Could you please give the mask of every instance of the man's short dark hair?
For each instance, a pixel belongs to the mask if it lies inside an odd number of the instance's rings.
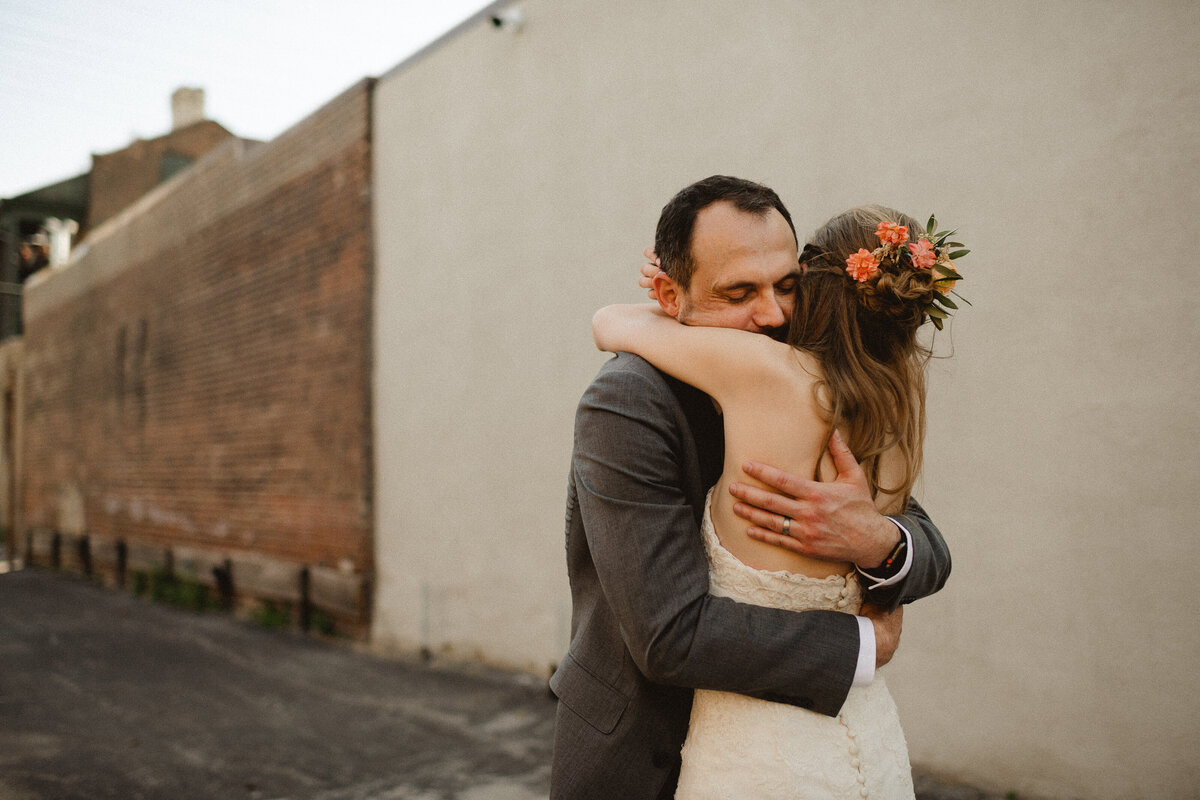
[[[777,210],[787,222],[795,239],[795,230],[790,214],[776,193],[768,187],[743,179],[720,175],[715,175],[687,186],[675,195],[662,209],[656,232],[655,250],[660,260],[661,268],[684,290],[688,290],[695,267],[691,252],[691,240],[696,218],[700,211],[715,202],[724,201],[732,203],[739,210],[750,213],[765,214],[771,209]]]

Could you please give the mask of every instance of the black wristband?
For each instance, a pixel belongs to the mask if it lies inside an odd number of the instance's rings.
[[[879,566],[871,569],[862,569],[862,571],[872,577],[885,579],[897,573],[905,561],[905,556],[908,544],[907,537],[904,532],[900,530],[900,538],[898,543]]]

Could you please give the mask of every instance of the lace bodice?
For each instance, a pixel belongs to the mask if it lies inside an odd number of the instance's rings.
[[[863,600],[863,592],[856,572],[819,579],[792,572],[760,570],[744,564],[721,544],[711,520],[711,489],[706,503],[702,529],[710,570],[710,593],[746,603],[795,611],[822,609],[856,613],[860,610]]]

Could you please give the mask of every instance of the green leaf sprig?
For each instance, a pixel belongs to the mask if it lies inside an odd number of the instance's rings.
[[[926,226],[925,236],[932,244],[939,260],[930,268],[934,276],[933,285],[934,291],[932,299],[923,309],[938,330],[943,330],[943,321],[951,316],[946,309],[956,310],[960,307],[950,298],[951,294],[968,305],[972,304],[953,289],[956,283],[964,278],[954,267],[953,262],[972,252],[960,242],[950,240],[957,232],[956,230],[944,231],[937,231],[937,221],[935,215],[931,215]]]

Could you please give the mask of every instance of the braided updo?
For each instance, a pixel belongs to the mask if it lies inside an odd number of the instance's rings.
[[[846,269],[846,258],[862,249],[872,251],[881,244],[875,233],[880,222],[890,222],[905,226],[913,238],[925,230],[923,226],[910,216],[880,205],[864,205],[849,210],[832,218],[814,233],[806,245],[800,259],[809,269],[833,272],[843,279],[849,279]],[[852,283],[866,312],[881,317],[878,323],[896,326],[905,331],[914,331],[927,319],[923,311],[933,300],[935,292],[934,275],[929,269],[914,268],[911,261],[890,261],[874,280]]]

